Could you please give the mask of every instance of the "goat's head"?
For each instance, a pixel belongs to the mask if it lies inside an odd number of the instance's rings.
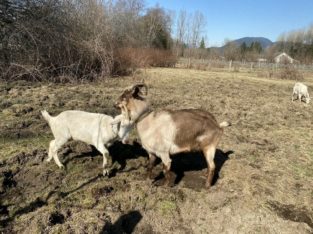
[[[114,107],[119,109],[123,112],[126,111],[129,116],[130,120],[135,120],[143,113],[147,110],[148,106],[148,104],[145,98],[147,96],[148,90],[147,85],[143,83],[139,84],[136,84],[132,86],[125,89],[121,96],[118,98],[114,105]]]
[[[307,99],[306,97],[306,103],[309,104],[311,99],[309,96]]]

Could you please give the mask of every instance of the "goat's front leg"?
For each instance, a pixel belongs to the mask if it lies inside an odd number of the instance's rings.
[[[310,101],[310,97],[308,93],[306,95],[306,103],[308,104]]]
[[[152,170],[154,166],[156,160],[156,156],[154,154],[150,153],[149,152],[149,157],[148,161],[149,160],[147,168],[147,176],[149,179],[153,179],[152,174]]]
[[[160,156],[163,163],[163,172],[165,177],[165,181],[164,185],[169,186],[171,181],[171,174],[170,170],[171,166],[171,160],[169,154],[165,153],[163,154],[160,155]]]
[[[103,175],[105,176],[109,175],[109,171],[111,171],[107,168],[110,168],[112,165],[110,157],[109,158],[110,162],[108,163],[107,155],[108,157],[109,155],[109,153],[105,146],[102,144],[101,144],[97,147],[96,147],[101,153],[103,156]]]

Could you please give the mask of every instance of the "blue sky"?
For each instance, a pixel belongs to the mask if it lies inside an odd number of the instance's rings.
[[[313,0],[236,0],[180,0],[146,0],[145,2],[147,7],[152,7],[158,5],[163,8],[177,13],[181,10],[185,10],[190,13],[197,11],[202,12],[206,19],[206,23],[204,35],[206,35],[206,46],[221,46],[226,38],[232,40],[247,36],[261,36],[266,37],[275,42],[280,34],[294,30],[305,28],[313,24]]]

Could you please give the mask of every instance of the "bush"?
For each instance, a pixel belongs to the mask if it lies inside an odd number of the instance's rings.
[[[109,40],[107,40],[105,28],[102,26],[106,21],[104,9],[99,1],[88,1],[88,3],[78,3],[78,1],[56,1],[50,0],[37,1],[33,0],[23,4],[17,1],[16,5],[7,5],[13,8],[11,16],[12,20],[5,23],[4,28],[1,32],[2,43],[1,52],[1,71],[4,79],[10,80],[19,79],[35,80],[54,79],[54,77],[67,75],[76,78],[91,80],[95,78],[95,74],[106,75],[110,75],[112,68],[112,47]]]
[[[132,47],[144,46],[149,47],[154,40],[153,35],[148,41],[144,41],[145,28],[149,29],[150,15],[143,17],[140,12],[143,7],[140,0],[134,0],[130,3],[124,0],[110,1],[90,0],[86,1],[76,0],[30,0],[26,1],[14,0],[9,1],[3,0],[0,9],[4,14],[0,15],[0,70],[2,79],[11,80],[21,79],[34,81],[47,80],[58,82],[65,82],[79,80],[92,80],[113,75],[127,74],[138,67],[147,66],[170,66],[176,62],[170,51],[160,51],[156,49],[134,49],[128,48],[124,49],[125,45]],[[146,22],[144,28],[140,28],[143,18]],[[166,17],[165,13],[156,15],[160,17]],[[164,25],[158,25],[159,30],[163,29]]]
[[[285,79],[292,80],[302,81],[304,78],[302,73],[298,71],[295,67],[290,65],[286,65],[277,73],[277,77],[281,79]]]
[[[126,75],[131,73],[138,68],[155,67],[172,67],[176,65],[177,59],[171,51],[165,50],[146,48],[121,48],[117,49],[114,57],[114,75]]]

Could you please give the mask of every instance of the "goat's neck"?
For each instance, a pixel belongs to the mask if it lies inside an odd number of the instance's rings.
[[[112,127],[112,132],[114,136],[117,136],[119,131],[120,125],[122,124],[118,123],[120,124],[113,124]]]
[[[145,119],[152,111],[148,109],[145,111],[133,121],[135,122],[133,123],[137,124]]]
[[[151,119],[150,114],[153,112],[148,110],[142,114],[137,120],[135,123],[137,125],[135,125],[140,138],[142,137],[141,135],[145,132],[151,127],[149,123],[150,122],[149,119]]]
[[[142,116],[146,116],[146,113],[149,112],[149,103],[145,101],[137,100],[136,100],[132,102],[132,111],[130,112],[131,120],[133,123],[137,123],[139,121],[144,117]]]

